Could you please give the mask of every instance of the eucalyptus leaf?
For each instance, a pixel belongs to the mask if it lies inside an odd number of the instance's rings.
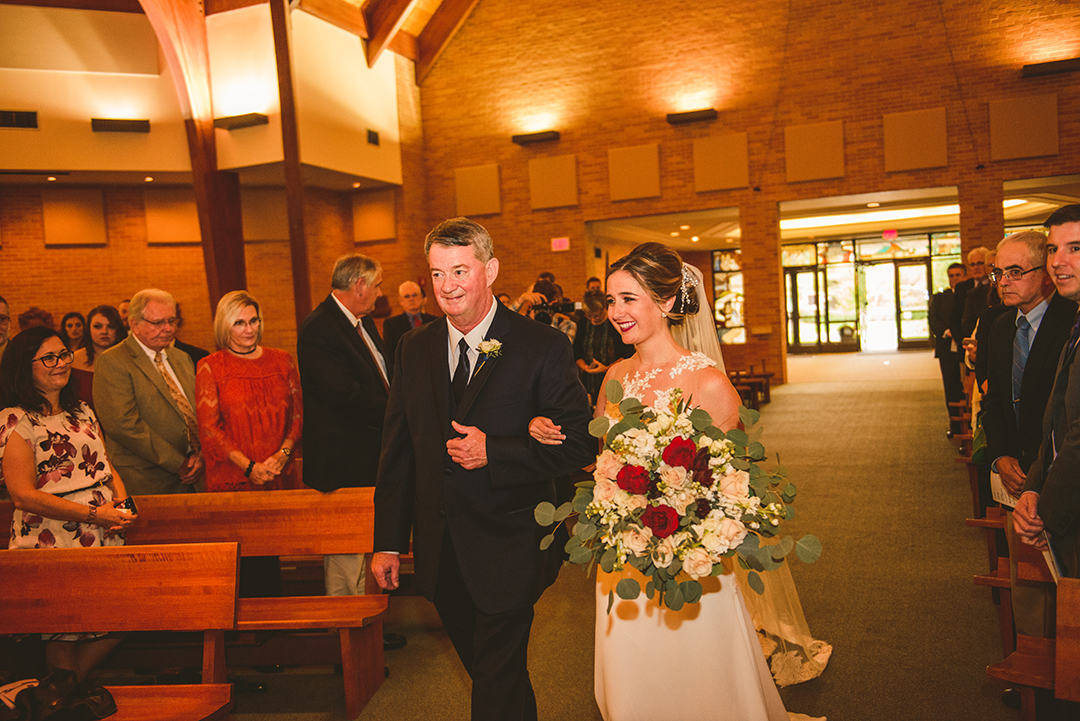
[[[587,512],[588,505],[592,503],[593,497],[592,491],[590,488],[586,493],[585,490],[580,488],[573,501],[574,510],[580,514],[583,514]]]
[[[725,569],[724,564],[720,563],[715,563],[711,572],[710,575],[715,577],[723,575],[725,573]]]
[[[665,570],[665,574],[670,578],[674,578],[682,569],[682,561],[677,557],[672,560],[670,565]]]
[[[731,441],[739,447],[744,448],[749,444],[749,441],[746,432],[740,429],[736,428],[727,432],[726,435],[727,439]]]
[[[614,597],[614,593],[609,591],[607,609],[607,613],[610,614],[613,605]]]
[[[760,441],[761,436],[763,435],[764,429],[762,426],[757,426],[746,432],[748,437],[751,442],[755,442]]]
[[[799,539],[795,544],[796,553],[799,559],[805,563],[812,563],[818,560],[822,553],[822,545],[820,541],[816,536],[810,535],[806,535]]]
[[[594,524],[588,521],[579,521],[575,528],[575,535],[583,541],[590,540],[595,537],[598,529]]]
[[[637,580],[629,578],[625,578],[620,580],[616,587],[616,592],[621,599],[628,600],[634,600],[641,594],[641,587]]]
[[[576,548],[582,547],[582,538],[575,536],[571,536],[564,545],[564,551],[569,554]]]
[[[750,567],[743,556],[739,555],[737,558],[740,567],[744,570],[750,570]],[[716,564],[719,565],[721,564]],[[715,566],[714,569],[715,571]]]
[[[685,603],[685,597],[681,587],[679,584],[675,584],[674,590],[668,591],[665,595],[665,602],[668,608],[674,611],[679,611]]]
[[[750,484],[754,491],[754,495],[760,498],[764,497],[768,491],[769,485],[767,478],[763,476],[758,476],[756,477],[751,477]]]
[[[749,444],[748,451],[748,455],[755,460],[763,460],[765,457],[765,448],[759,441],[754,441]]]
[[[777,476],[782,478],[787,476],[788,472],[785,466],[778,466],[774,473]]]
[[[554,540],[554,533],[547,535],[543,537],[540,543],[540,550],[547,550],[552,544]]]
[[[751,533],[746,536],[741,544],[736,549],[741,557],[745,557],[756,551],[760,545],[758,537],[754,534]]]
[[[714,426],[710,426],[704,430],[704,434],[713,440],[721,440],[726,437],[723,431],[718,428]]]
[[[790,521],[794,519],[795,515],[795,509],[791,506],[785,506],[784,510],[785,516],[785,520]]]
[[[605,387],[605,394],[608,402],[617,403],[621,402],[623,400],[624,394],[623,388],[620,382],[614,378],[608,381]]]
[[[784,486],[782,492],[783,494],[792,498],[796,497],[797,491],[797,487],[793,484],[789,483]]]
[[[682,592],[686,603],[696,603],[700,601],[703,591],[701,583],[696,580],[688,580],[681,584]]]
[[[778,563],[773,557],[771,553],[771,547],[767,546],[763,546],[755,552],[754,557],[761,565],[761,570],[768,571],[773,571],[780,567],[781,563]]]
[[[639,417],[644,409],[640,401],[634,398],[624,398],[619,404],[619,409],[625,420],[630,420],[630,417],[635,417],[633,421],[635,425],[640,421]]]
[[[610,419],[605,416],[600,416],[591,420],[588,426],[588,431],[593,437],[602,438],[607,432],[610,425]]]
[[[652,599],[656,593],[656,586],[651,580],[646,583],[645,593],[648,599]]]
[[[555,511],[553,517],[555,522],[561,522],[567,518],[572,512],[572,502],[568,501],[559,506]]]
[[[760,418],[760,414],[757,410],[750,409],[744,406],[740,406],[738,411],[740,419],[744,427],[749,428],[757,424]]]
[[[618,558],[618,553],[614,548],[610,548],[604,551],[600,559],[600,568],[607,573],[611,573]]]
[[[534,516],[538,524],[545,527],[551,525],[555,522],[554,518],[555,508],[552,503],[546,501],[538,504],[534,512]]]
[[[764,571],[765,568],[761,560],[756,553],[754,553],[746,556],[745,559],[750,568],[757,571]]]
[[[764,592],[764,583],[758,574],[752,571],[748,575],[748,584],[758,595],[762,595]]]
[[[731,460],[731,464],[735,469],[740,470],[748,471],[751,466],[750,462],[744,459],[740,458],[735,458]]]
[[[704,410],[700,408],[696,408],[690,412],[689,417],[695,430],[701,432],[712,425],[712,420],[710,415]]]
[[[580,565],[584,565],[590,561],[593,555],[593,550],[587,547],[579,546],[570,551],[569,558],[570,562]]]

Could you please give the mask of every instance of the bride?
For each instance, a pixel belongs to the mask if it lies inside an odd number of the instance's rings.
[[[662,718],[728,718],[743,721],[788,721],[739,586],[732,574],[701,579],[705,591],[700,601],[675,612],[642,595],[634,600],[617,599],[608,613],[608,595],[621,578],[638,572],[629,567],[616,574],[598,573],[596,601],[595,693],[604,721],[649,721]],[[740,398],[714,360],[702,353],[691,353],[676,342],[670,330],[700,310],[699,281],[674,251],[659,243],[645,243],[610,266],[607,285],[610,318],[626,343],[636,345],[635,356],[611,366],[604,381],[619,380],[627,395],[651,406],[677,388],[710,415],[714,424],[726,432],[737,425]],[[533,435],[543,442],[559,442],[559,428],[534,421]],[[597,416],[606,413],[606,398],[602,389],[597,403]]]

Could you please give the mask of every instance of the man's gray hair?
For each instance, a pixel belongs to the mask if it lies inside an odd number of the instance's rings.
[[[1047,255],[1047,237],[1043,232],[1036,230],[1026,230],[1006,236],[997,246],[998,253],[1007,245],[1018,244],[1026,246],[1032,267],[1038,267],[1045,266]]]
[[[140,290],[131,299],[129,309],[129,324],[138,321],[143,320],[143,315],[148,302],[155,301],[168,304],[173,306],[175,313],[176,303],[175,299],[169,292],[154,288]]]
[[[972,257],[977,253],[981,254],[984,259],[987,254],[991,252],[989,249],[983,246],[979,246],[970,250],[967,255],[968,262],[971,263],[972,261]]]
[[[494,257],[493,242],[489,233],[484,227],[475,222],[464,217],[457,217],[442,222],[429,233],[426,239],[424,248],[425,256],[429,256],[431,247],[437,245],[448,247],[458,246],[459,247],[472,246],[474,255],[480,262],[485,264]]]
[[[334,290],[346,291],[352,288],[361,278],[367,287],[372,285],[377,274],[381,269],[380,262],[361,254],[355,253],[340,257],[336,262],[333,271],[331,285]]]

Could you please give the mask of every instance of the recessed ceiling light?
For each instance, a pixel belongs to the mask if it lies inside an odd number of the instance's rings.
[[[153,182],[154,178],[151,176],[147,176],[144,178],[144,182],[150,183],[148,182]]]
[[[680,230],[689,230],[691,226],[687,225],[681,225],[680,228]]]
[[[691,238],[692,242],[697,242],[699,241],[699,237],[698,236],[694,236]]]
[[[871,208],[875,208],[880,207],[880,203],[876,202],[870,202],[869,204],[868,202],[866,207]]]
[[[352,185],[353,189],[362,187],[361,186],[361,183],[359,182],[353,182]]]
[[[47,179],[48,182],[54,182],[58,179],[54,176],[48,176]]]
[[[681,234],[677,231],[672,231],[670,234],[671,237],[677,237]]]

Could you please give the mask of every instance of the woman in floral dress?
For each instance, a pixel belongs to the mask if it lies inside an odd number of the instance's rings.
[[[0,477],[15,504],[9,549],[109,546],[124,545],[123,531],[136,517],[119,507],[128,494],[108,461],[100,426],[90,407],[79,400],[71,372],[72,354],[54,330],[37,326],[14,336],[0,363],[0,457]],[[71,635],[45,636],[47,657],[51,666],[72,670],[82,679],[119,641],[94,634]]]

